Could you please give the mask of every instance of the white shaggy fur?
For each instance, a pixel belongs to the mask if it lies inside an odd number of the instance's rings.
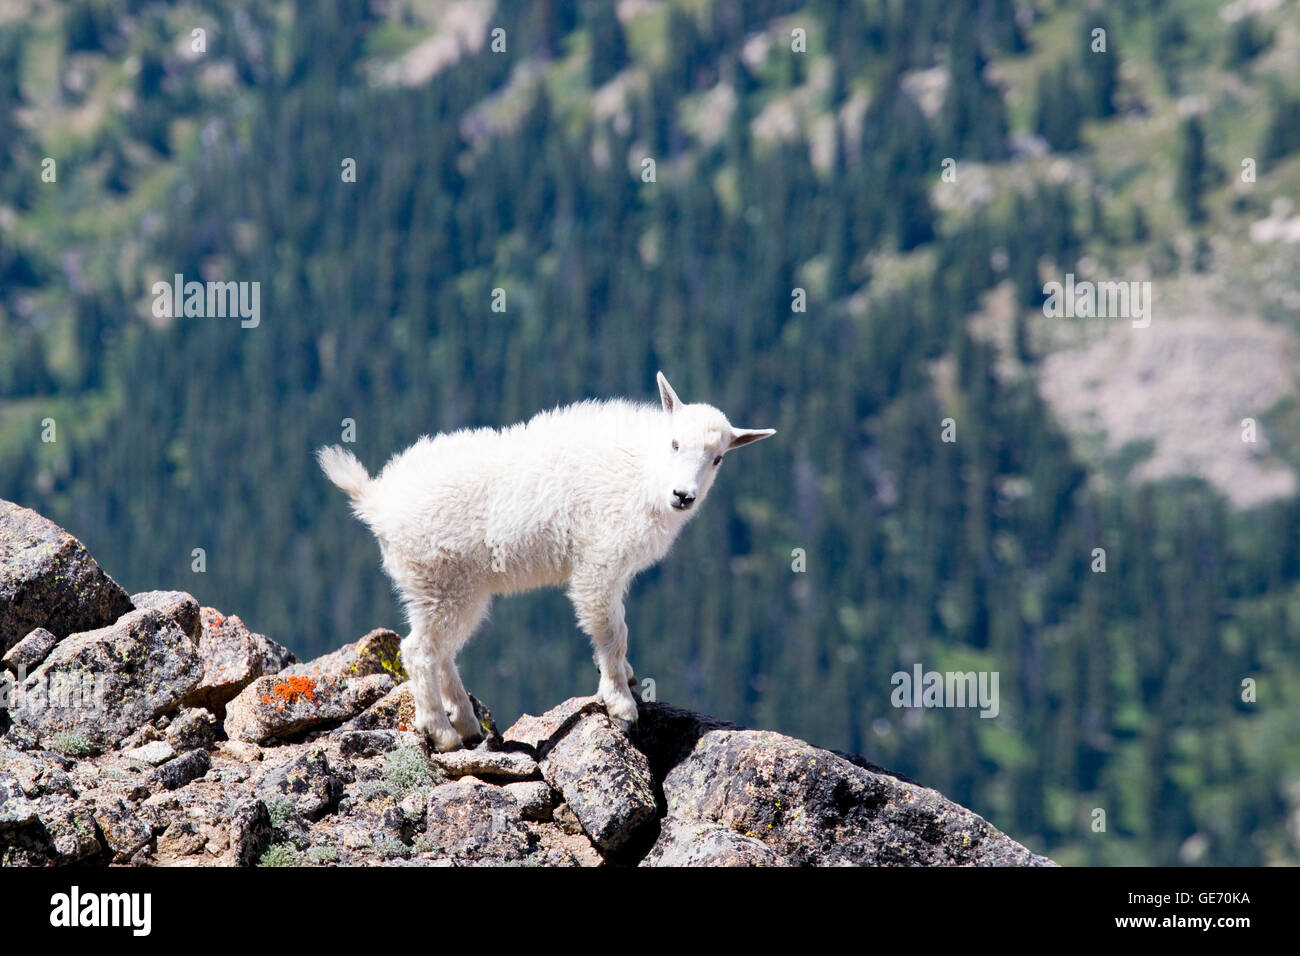
[[[423,438],[394,458],[372,480],[356,457],[337,446],[319,449],[318,458],[328,478],[351,496],[354,511],[378,537],[384,564],[406,607],[411,630],[402,643],[403,660],[412,680],[417,728],[431,736],[438,751],[453,750],[481,733],[454,659],[483,619],[493,595],[566,585],[581,628],[591,637],[601,675],[598,692],[611,717],[628,727],[637,720],[632,667],[627,663],[623,599],[631,577],[661,559],[709,489],[725,452],[771,435],[775,430],[734,429],[719,410],[704,404],[682,404],[660,372],[661,408],[622,400],[588,401],[540,413],[528,422],[503,429],[469,429]]]

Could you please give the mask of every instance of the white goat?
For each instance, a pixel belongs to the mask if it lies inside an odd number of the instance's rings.
[[[610,716],[626,728],[637,720],[633,670],[627,660],[623,599],[632,576],[660,560],[710,488],[726,451],[774,435],[774,429],[734,429],[722,412],[705,404],[682,404],[661,372],[657,378],[663,408],[621,400],[582,402],[538,414],[528,422],[503,429],[469,429],[423,438],[391,460],[373,480],[355,457],[337,445],[318,450],[318,461],[329,479],[350,495],[354,511],[378,537],[385,567],[405,605],[411,630],[400,649],[411,678],[417,729],[431,736],[437,751],[453,750],[481,733],[454,659],[483,619],[493,595],[566,584],[580,626],[591,638],[601,675],[598,693]]]

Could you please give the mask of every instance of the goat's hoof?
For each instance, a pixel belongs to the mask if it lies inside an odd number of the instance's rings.
[[[448,713],[449,721],[456,732],[467,744],[470,739],[482,739],[483,733],[481,725],[471,710],[467,715],[460,712]]]
[[[620,696],[613,700],[604,700],[606,712],[611,721],[624,732],[628,732],[637,723],[638,711],[636,701],[629,693],[626,697]]]
[[[462,737],[449,727],[445,731],[431,730],[424,731],[426,737],[432,745],[434,750],[439,753],[444,753],[460,749],[463,745]]]

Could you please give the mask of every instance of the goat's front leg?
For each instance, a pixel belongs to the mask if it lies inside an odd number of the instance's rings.
[[[629,687],[631,668],[626,659],[627,637],[623,600],[626,584],[622,582],[612,588],[607,583],[578,576],[570,585],[569,595],[574,605],[580,627],[592,640],[596,661],[601,673],[597,694],[612,720],[626,730],[636,723],[638,714],[636,700]]]

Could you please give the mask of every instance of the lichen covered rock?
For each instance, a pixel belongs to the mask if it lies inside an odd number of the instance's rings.
[[[777,854],[757,838],[744,835],[718,824],[686,824],[674,822],[665,824],[652,848],[641,862],[642,866],[676,867],[681,866],[707,866],[744,867],[781,865]]]
[[[200,610],[197,600],[186,592],[170,590],[155,590],[131,595],[131,601],[136,609],[151,608],[162,612],[176,623],[192,641],[198,642],[200,637]]]
[[[332,770],[324,751],[314,750],[301,755],[289,763],[269,771],[256,783],[259,793],[268,806],[280,803],[289,807],[295,813],[313,821],[337,805],[344,792],[343,780]]]
[[[362,677],[375,674],[388,674],[396,683],[407,678],[401,663],[399,634],[385,628],[378,628],[371,631],[358,640],[328,654],[304,663],[293,663],[276,671],[291,676],[304,676],[319,680]]]
[[[41,663],[59,641],[58,637],[44,628],[36,628],[8,650],[0,660],[0,666],[23,677]]]
[[[80,541],[39,514],[8,501],[0,500],[0,654],[6,651],[36,628],[44,628],[61,639],[72,633],[105,627],[133,608],[129,596],[99,566]]]
[[[1051,862],[1027,851],[981,818],[933,790],[865,769],[829,752],[778,734],[764,731],[718,730],[706,733],[662,781],[668,812],[661,840],[669,841],[653,857],[683,860],[680,825],[712,824],[762,842],[775,853],[776,862],[793,865],[1043,865]]]
[[[530,854],[534,841],[522,820],[517,802],[499,788],[475,779],[469,779],[436,787],[428,798],[425,836],[437,850],[457,863],[475,865],[498,864],[520,861]]]
[[[556,790],[561,793],[594,844],[603,851],[617,850],[641,827],[657,816],[654,782],[647,759],[602,711],[580,710],[575,719],[567,718],[557,723],[565,732],[549,737],[541,765],[544,778]]]
[[[224,726],[228,737],[254,743],[260,743],[279,738],[288,738],[307,730],[347,720],[377,701],[392,689],[392,679],[386,674],[376,674],[354,679],[291,677],[259,677],[227,705]]]
[[[151,607],[127,613],[110,626],[69,636],[60,642],[38,668],[16,690],[11,719],[51,741],[57,734],[80,741],[84,750],[109,747],[158,716],[175,708],[201,677],[202,665],[197,648],[172,617]]]
[[[431,759],[448,777],[456,778],[470,775],[508,780],[527,780],[540,774],[537,761],[524,751],[497,751],[484,748],[477,748],[472,750],[464,749],[447,753],[434,754]]]
[[[238,616],[224,614],[213,607],[202,607],[198,615],[200,630],[198,641],[203,660],[203,679],[187,696],[185,703],[190,706],[199,706],[220,713],[226,704],[258,677],[277,674],[298,660],[291,651],[264,635],[251,631]]]

